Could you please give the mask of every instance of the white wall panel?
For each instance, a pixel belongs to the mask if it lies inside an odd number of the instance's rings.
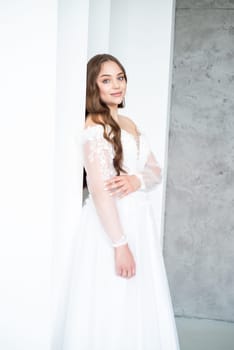
[[[82,177],[83,173],[80,142],[80,132],[83,127],[85,115],[85,98],[87,51],[88,33],[89,1],[79,0],[60,0],[58,10],[58,39],[57,62],[57,86],[56,109],[55,146],[55,210],[54,214],[55,224],[55,231],[53,243],[53,263],[52,267],[53,287],[52,292],[53,338],[52,349],[59,350],[62,345],[63,331],[63,324],[65,317],[66,309],[67,293],[69,286],[69,279],[71,270],[73,239],[78,232],[79,218],[82,202]]]
[[[109,51],[109,46],[110,26],[111,4],[111,0],[104,0],[100,1],[94,0],[89,0],[89,25],[88,48],[88,56],[89,58],[98,53],[103,53]]]
[[[0,113],[0,240],[0,349],[7,350],[46,350],[50,348],[50,290],[51,240],[52,220],[51,216],[52,200],[53,141],[54,133],[56,44],[57,22],[57,4],[55,0],[9,0],[0,2],[0,94],[1,98]]]

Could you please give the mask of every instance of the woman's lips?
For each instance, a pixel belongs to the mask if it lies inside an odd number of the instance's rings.
[[[112,93],[111,96],[118,97],[119,97],[123,94],[120,92],[118,93]]]

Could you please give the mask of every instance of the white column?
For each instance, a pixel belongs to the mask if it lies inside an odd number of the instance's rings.
[[[53,141],[54,133],[56,53],[57,17],[57,0],[9,0],[0,2],[0,94],[1,98],[0,111],[0,217],[0,278],[1,282],[0,291],[0,349],[9,350],[45,350],[50,349],[50,293],[51,240],[52,220],[51,215],[52,197]]]
[[[57,63],[57,76],[56,121],[55,136],[56,140],[55,149],[55,227],[52,274],[53,276],[53,291],[52,295],[53,299],[53,340],[52,349],[59,350],[62,345],[63,331],[63,326],[66,310],[67,292],[69,284],[71,257],[72,259],[72,247],[73,239],[78,232],[79,217],[82,201],[82,164],[80,150],[80,132],[83,127],[85,116],[85,98],[88,30],[89,0],[60,0],[58,10],[58,40]]]

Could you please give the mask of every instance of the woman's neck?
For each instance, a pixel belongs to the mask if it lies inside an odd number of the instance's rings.
[[[118,106],[109,106],[110,112],[113,119],[118,123]]]

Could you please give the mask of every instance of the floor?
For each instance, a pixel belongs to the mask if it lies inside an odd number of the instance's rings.
[[[202,319],[198,319],[177,317],[176,321],[180,344],[180,350],[234,350],[234,323],[219,321],[215,321]]]

